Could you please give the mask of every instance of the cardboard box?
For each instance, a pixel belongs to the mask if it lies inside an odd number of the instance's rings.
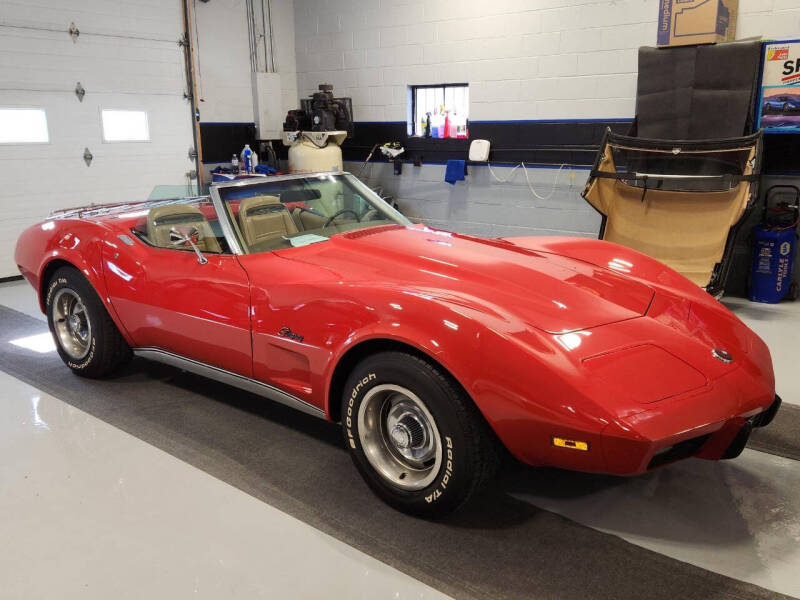
[[[658,47],[714,43],[735,40],[736,24],[738,9],[738,0],[660,0],[658,26],[658,39],[657,43]]]

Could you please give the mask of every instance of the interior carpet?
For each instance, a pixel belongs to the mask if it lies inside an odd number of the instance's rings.
[[[494,599],[533,598],[573,599],[707,599],[787,598],[781,595],[638,547],[615,536],[597,531],[513,498],[500,477],[493,491],[441,523],[415,519],[392,510],[372,495],[353,467],[342,443],[339,427],[263,399],[174,369],[137,359],[114,379],[90,380],[71,375],[55,353],[41,354],[11,345],[10,340],[45,332],[46,324],[21,313],[0,306],[0,368],[11,375],[121,429],[384,562],[456,598]]]

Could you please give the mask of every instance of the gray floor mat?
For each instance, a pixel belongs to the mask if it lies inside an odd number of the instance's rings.
[[[430,522],[408,517],[392,510],[374,497],[360,479],[342,445],[339,427],[251,395],[162,365],[136,360],[118,376],[103,381],[73,377],[55,354],[39,354],[7,344],[10,340],[46,331],[45,323],[0,306],[0,369],[157,447],[456,598],[494,599],[530,598],[587,599],[713,599],[781,598],[785,596],[660,555],[512,498],[510,491],[523,479],[537,476],[535,470],[511,464],[490,494],[443,522]]]
[[[792,405],[784,402],[774,420],[769,426],[762,428],[755,428],[748,443],[748,447],[765,452],[782,456],[796,460],[800,460],[800,406]]]

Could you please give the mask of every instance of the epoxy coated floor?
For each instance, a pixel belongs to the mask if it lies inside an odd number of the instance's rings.
[[[751,302],[746,298],[723,298],[723,303],[764,340],[770,349],[776,378],[776,391],[782,398],[784,402],[800,405],[800,345],[797,338],[800,333],[800,302],[784,301],[778,304],[767,304]]]
[[[0,305],[8,307],[20,312],[41,320],[46,320],[45,316],[40,310],[37,296],[35,291],[31,285],[26,281],[10,281],[12,282],[0,283]]]
[[[617,535],[639,546],[718,573],[792,596],[800,597],[800,462],[748,449],[735,460],[714,462],[697,459],[686,460],[646,475],[633,478],[619,478],[588,475],[556,470],[540,472],[532,482],[518,484],[515,496],[538,507],[555,512],[587,526]]]
[[[350,598],[439,599],[447,596],[143,442],[0,371],[0,491],[0,536],[4,549],[0,557],[0,598],[19,599],[50,598],[112,599],[173,598],[245,599],[260,598]]]

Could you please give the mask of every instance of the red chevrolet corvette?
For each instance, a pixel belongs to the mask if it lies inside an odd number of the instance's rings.
[[[769,351],[761,340],[715,299],[663,264],[627,248],[598,240],[549,237],[481,239],[414,225],[348,173],[294,175],[216,185],[208,198],[111,205],[61,211],[21,234],[15,256],[21,272],[36,289],[62,359],[76,374],[101,378],[136,354],[228,383],[342,425],[344,441],[364,479],[377,494],[400,510],[430,516],[444,514],[461,504],[490,479],[504,447],[524,463],[634,476],[691,455],[711,459],[733,458],[742,451],[752,427],[768,425],[779,408]]]

